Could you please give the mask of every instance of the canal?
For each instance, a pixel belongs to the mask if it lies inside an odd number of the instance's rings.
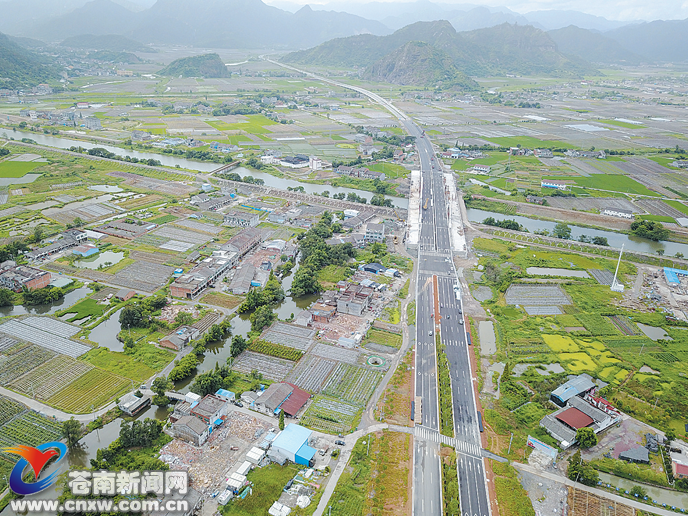
[[[626,234],[582,227],[571,224],[567,224],[571,229],[571,239],[576,240],[583,235],[590,237],[598,236],[606,238],[610,246],[619,249],[624,245],[625,250],[654,254],[659,250],[663,250],[666,256],[673,256],[678,252],[683,253],[684,256],[688,256],[688,245],[669,241],[656,242]],[[552,232],[557,224],[556,222],[538,220],[516,215],[506,215],[499,213],[471,208],[467,208],[467,214],[469,221],[479,223],[489,217],[499,220],[514,220],[524,227],[531,233],[544,230]]]

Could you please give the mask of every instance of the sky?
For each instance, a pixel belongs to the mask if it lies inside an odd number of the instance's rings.
[[[531,11],[556,9],[557,10],[573,10],[604,17],[610,20],[618,20],[627,21],[632,20],[683,19],[688,18],[688,0],[460,0],[456,1],[448,0],[432,0],[438,3],[450,4],[454,3],[482,5],[494,7],[503,6],[522,14]],[[304,5],[308,4],[312,6],[316,4],[325,5],[330,3],[326,0],[262,0],[266,3],[280,7],[285,3]],[[342,1],[337,1],[337,10],[342,10]],[[398,0],[374,0],[383,2],[400,1]],[[354,0],[349,4],[363,3]],[[351,10],[356,9],[353,5]]]

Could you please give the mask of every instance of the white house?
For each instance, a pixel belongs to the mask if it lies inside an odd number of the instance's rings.
[[[566,181],[554,180],[550,180],[542,179],[541,182],[541,187],[546,188],[562,190],[568,190],[569,185]]]
[[[630,219],[634,218],[632,211],[616,208],[605,208],[602,213],[602,214],[621,218]]]
[[[477,164],[472,167],[473,171],[480,174],[489,174],[491,170],[491,167],[487,165],[483,165]]]

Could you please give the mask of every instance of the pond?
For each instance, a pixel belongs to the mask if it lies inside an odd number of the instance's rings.
[[[640,323],[636,323],[636,324],[646,336],[654,341],[663,340],[673,340],[666,332],[663,328],[659,327],[654,327],[650,326]]]
[[[660,505],[665,504],[669,507],[673,506],[682,509],[688,509],[688,493],[684,493],[638,483],[622,478],[611,475],[600,471],[599,476],[604,485],[609,484],[622,490],[626,491],[630,491],[634,486],[639,485],[647,491],[649,500],[656,500]],[[648,512],[651,512],[650,508],[648,506]]]
[[[101,266],[106,267],[106,264],[114,265],[124,258],[124,252],[105,251],[90,257],[81,259],[74,262],[74,266],[81,268],[85,268],[93,270],[97,270]]]
[[[100,324],[89,333],[89,340],[98,343],[99,346],[107,347],[110,351],[123,352],[123,343],[116,338],[121,329],[121,325],[119,321],[119,316],[122,309],[120,308],[113,313],[107,320]]]
[[[567,277],[588,278],[590,277],[586,271],[573,270],[558,268],[532,267],[528,267],[526,270],[527,274],[532,275],[554,276]]]
[[[620,249],[623,243],[626,250],[654,254],[659,250],[663,250],[666,256],[673,256],[680,251],[684,256],[688,256],[688,245],[674,242],[654,242],[647,239],[610,231],[585,228],[569,224],[572,240],[576,240],[583,235],[590,237],[598,236],[607,238],[609,245],[614,248]],[[499,213],[476,209],[468,208],[467,213],[468,219],[472,222],[481,222],[490,216],[498,220],[514,220],[533,233],[544,229],[552,232],[557,222],[543,221],[516,215],[506,215]]]
[[[80,146],[85,149],[103,148],[120,156],[129,156],[141,159],[154,159],[161,162],[163,166],[170,167],[177,166],[189,170],[194,170],[206,173],[216,170],[222,164],[196,161],[176,156],[124,149],[114,146],[77,140],[56,136],[16,130],[6,134],[16,140],[27,138],[34,140],[37,144],[64,149],[68,149],[73,146]],[[267,173],[254,170],[249,170],[243,167],[239,167],[232,170],[243,177],[249,175],[265,181],[265,185],[275,188],[283,189],[301,187],[308,193],[322,193],[329,190],[330,195],[337,193],[354,193],[369,200],[375,195],[371,192],[341,187],[308,183],[284,178],[279,178]],[[404,209],[408,208],[408,198],[389,197],[396,206]]]
[[[87,187],[91,190],[103,192],[108,193],[116,193],[121,192],[124,190],[123,189],[117,186],[111,185],[95,185]]]
[[[36,315],[50,315],[62,309],[70,306],[82,299],[92,292],[90,288],[82,287],[74,290],[68,293],[61,299],[53,303],[42,305],[28,307],[21,305],[8,306],[0,308],[0,317],[25,315],[29,314]]]

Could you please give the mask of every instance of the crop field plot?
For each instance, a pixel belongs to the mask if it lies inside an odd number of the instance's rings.
[[[4,352],[3,351],[12,347],[19,343],[19,341],[10,337],[6,335],[0,335],[0,352]]]
[[[23,177],[43,163],[37,162],[6,161],[0,163],[0,178],[19,178]]]
[[[20,348],[18,352],[11,355],[0,355],[0,384],[6,385],[25,373],[50,360],[57,354],[52,351],[47,350],[39,346],[31,345]]]
[[[201,298],[200,302],[225,308],[232,309],[240,305],[243,301],[243,299],[239,297],[212,292],[207,294]]]
[[[510,286],[505,295],[506,304],[533,307],[551,307],[561,305],[570,305],[571,301],[567,294],[557,285],[522,285],[514,284]]]
[[[174,271],[174,267],[142,261],[129,265],[114,275],[115,279],[111,281],[121,286],[148,292],[152,292],[163,286]]]
[[[106,404],[131,387],[131,381],[108,372],[94,368],[49,398],[46,403],[68,412],[75,413],[86,413],[91,411],[92,406],[95,410]]]
[[[14,337],[42,347],[50,351],[67,355],[75,358],[85,353],[91,349],[89,346],[67,339],[78,332],[80,328],[46,317],[30,317],[21,320],[13,319],[0,325],[0,331]]]
[[[317,343],[311,351],[312,354],[318,356],[328,359],[351,364],[356,364],[358,360],[359,352],[354,350],[347,349],[325,344]]]
[[[11,420],[16,416],[26,410],[25,406],[9,398],[0,395],[0,428],[6,423]]]
[[[634,335],[640,335],[641,333],[637,327],[628,317],[620,315],[613,316],[607,316],[606,319],[620,332],[625,335],[631,336]]]
[[[278,322],[268,329],[261,337],[262,339],[277,344],[294,348],[303,351],[308,350],[312,344],[316,331],[309,329]]]
[[[292,361],[264,355],[245,350],[234,362],[232,368],[237,371],[248,374],[253,370],[257,370],[269,379],[277,381],[282,381],[289,373],[294,365]]]
[[[315,397],[309,408],[301,418],[301,424],[315,430],[333,434],[348,433],[354,428],[360,418],[363,408],[359,406],[329,397],[321,394]]]
[[[365,405],[383,376],[382,372],[347,364],[339,364],[329,380],[323,391],[324,394],[356,404],[361,405]]]
[[[286,380],[311,393],[319,393],[337,363],[334,361],[315,356],[309,354],[305,356],[291,372]]]
[[[195,231],[199,231],[216,235],[222,232],[224,228],[220,226],[216,226],[212,224],[204,223],[199,222],[191,220],[183,220],[175,223],[175,225],[184,227]]]
[[[599,284],[611,286],[614,277],[613,273],[607,270],[599,269],[589,269],[588,271],[593,278],[597,280]]]
[[[558,356],[559,360],[563,363],[565,368],[577,374],[594,371],[597,369],[597,364],[586,352],[578,352],[576,353],[560,353]]]
[[[65,355],[58,355],[15,380],[9,385],[14,389],[43,400],[48,399],[75,380],[93,369],[91,365],[74,359]]]
[[[22,445],[35,446],[60,439],[62,435],[62,426],[59,422],[48,419],[33,411],[27,411],[10,422],[0,427],[0,449],[17,445]],[[17,455],[0,452],[1,456],[13,462],[17,460]]]
[[[196,232],[189,231],[168,226],[166,226],[152,232],[153,235],[167,239],[199,245],[208,242],[213,239],[210,236]]]
[[[558,353],[565,352],[567,353],[579,351],[579,348],[575,341],[570,337],[557,335],[543,334],[542,337],[545,342],[549,348],[553,351]]]
[[[665,216],[674,219],[686,216],[682,212],[661,200],[638,199],[635,203],[652,215]]]
[[[608,319],[598,314],[590,313],[581,313],[576,315],[576,317],[587,330],[594,336],[619,335],[614,325],[611,324]]]

